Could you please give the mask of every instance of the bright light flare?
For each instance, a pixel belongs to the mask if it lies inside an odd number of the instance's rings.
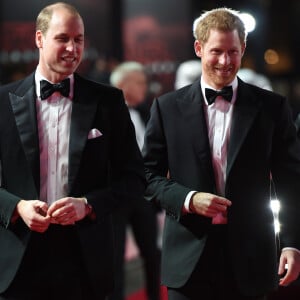
[[[254,30],[256,26],[256,21],[255,19],[251,14],[247,13],[240,13],[240,17],[244,23],[245,24],[245,28],[248,33],[254,31]]]
[[[280,205],[280,201],[277,199],[275,199],[270,201],[270,206],[273,213],[274,219],[274,229],[276,234],[280,232],[280,226],[279,217]]]
[[[273,213],[278,215],[278,214],[280,210],[280,201],[277,199],[273,199],[275,200],[271,200],[270,205]]]

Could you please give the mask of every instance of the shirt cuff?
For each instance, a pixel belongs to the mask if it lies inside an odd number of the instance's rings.
[[[290,247],[286,247],[282,249],[282,251],[289,250],[293,250],[300,254],[300,250],[296,248]]]
[[[86,217],[91,218],[89,219],[94,220],[96,219],[96,215],[94,210],[92,206],[88,203],[88,201],[86,197],[83,197],[86,207]]]
[[[187,195],[184,202],[183,211],[185,213],[192,213],[189,208],[190,203],[192,196],[197,192],[195,191],[190,191]]]

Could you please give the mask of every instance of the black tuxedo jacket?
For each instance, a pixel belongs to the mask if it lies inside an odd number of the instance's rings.
[[[276,250],[272,213],[270,207],[270,171],[276,186],[277,195],[281,202],[281,241],[283,246],[300,248],[300,224],[299,220],[300,198],[300,148],[286,98],[245,83],[239,80],[237,98],[234,108],[228,150],[226,193],[225,197],[233,202],[228,211],[228,229],[231,258],[238,285],[245,294],[259,294],[272,289],[278,285]],[[206,123],[203,107],[203,98],[199,82],[162,96],[154,100],[151,110],[151,116],[147,126],[143,153],[148,184],[146,195],[147,199],[157,201],[166,211],[166,218],[163,241],[162,262],[162,280],[165,285],[171,287],[180,287],[188,280],[202,252],[211,223],[211,219],[198,215],[182,213],[183,204],[188,193],[194,191],[216,193],[215,183]]]
[[[111,87],[89,81],[75,74],[74,95],[72,109],[69,150],[68,196],[79,197],[85,196],[94,209],[97,216],[95,221],[86,218],[76,224],[82,247],[83,258],[96,292],[100,290],[102,295],[105,291],[112,289],[112,263],[113,249],[112,240],[111,213],[117,204],[132,198],[139,198],[143,196],[145,186],[143,164],[141,155],[137,145],[133,126],[121,91]],[[36,110],[36,101],[34,73],[23,80],[0,88],[0,150],[1,172],[0,207],[0,293],[6,290],[16,273],[31,235],[30,231],[20,217],[16,224],[11,224],[10,220],[17,202],[21,199],[39,199],[40,184],[39,145]],[[88,132],[94,128],[99,129],[103,136],[93,139],[88,139]]]

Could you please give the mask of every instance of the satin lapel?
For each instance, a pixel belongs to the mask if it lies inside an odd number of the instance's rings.
[[[259,99],[256,99],[247,85],[239,80],[239,85],[236,102],[234,108],[231,129],[227,160],[227,178],[237,156],[244,141],[255,118],[255,117],[261,106],[261,103]]]
[[[36,95],[35,91],[34,78],[33,73],[31,76],[27,77],[17,89],[14,93],[10,93],[9,96],[17,127],[22,145],[28,162],[32,170],[32,173],[38,193],[40,188],[40,182],[39,178],[40,174],[39,153],[38,128],[37,130],[36,103]]]
[[[202,170],[202,174],[207,177],[207,182],[211,182],[213,190],[215,189],[215,183],[210,150],[207,125],[204,112],[203,103],[204,100],[202,95],[201,88],[199,82],[195,82],[190,88],[183,98],[178,98],[177,100],[179,109],[181,113],[184,120],[185,132],[192,132],[192,142],[196,153],[199,160],[199,166]]]
[[[80,165],[81,158],[87,139],[89,131],[91,128],[97,108],[97,102],[95,98],[100,96],[95,94],[83,83],[86,82],[76,76],[75,75],[74,92],[74,97],[72,107],[71,125],[70,132],[69,157],[69,192],[71,191]]]

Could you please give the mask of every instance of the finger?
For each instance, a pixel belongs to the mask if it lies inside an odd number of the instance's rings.
[[[53,219],[58,223],[59,223],[63,222],[64,218],[65,220],[66,218],[65,214],[61,214],[57,215],[57,216],[53,214],[51,217],[51,219]]]
[[[59,223],[59,224],[64,225],[70,225],[75,223],[75,218],[73,217],[67,217],[69,216],[66,217],[61,219]]]
[[[66,220],[59,224],[64,225],[71,225],[75,224],[75,221],[73,219],[70,219]]]
[[[287,286],[288,284],[287,279],[286,281],[286,277],[284,277],[280,279],[279,284],[281,286]]]
[[[51,204],[48,210],[48,214],[50,215],[54,213],[53,212],[64,207],[68,204],[67,199],[68,198],[63,198],[61,199],[60,199],[56,201]]]
[[[215,210],[218,212],[223,212],[227,211],[227,206],[218,204],[215,206]]]
[[[33,231],[40,232],[44,232],[48,229],[49,225],[49,223],[44,224],[40,224],[40,223],[38,224],[32,224],[28,227]]]
[[[286,260],[282,255],[280,258],[278,270],[278,274],[280,275],[284,274],[284,273],[286,269]]]
[[[51,217],[57,217],[61,215],[67,214],[70,210],[70,208],[66,206],[62,205],[60,205],[56,207],[54,205],[51,210],[49,208],[48,213]]]
[[[53,203],[49,208],[47,213],[48,213],[49,216],[52,216],[54,212],[60,208],[62,206],[60,205],[55,204],[57,203]]]
[[[34,225],[41,225],[48,224],[50,220],[50,217],[46,215],[45,217],[43,214],[45,212],[41,211],[36,211],[32,216],[30,219],[30,223]]]
[[[36,228],[32,228],[31,230],[36,232],[43,233],[49,228],[47,227],[34,227]]]
[[[207,209],[204,215],[208,217],[214,217],[219,214],[219,211],[215,209]]]
[[[280,283],[278,283],[282,286],[286,286],[288,285],[297,278],[296,273],[288,269],[286,275],[282,278],[280,279]]]
[[[229,200],[225,198],[219,197],[220,198],[216,198],[216,203],[223,206],[227,207],[232,205],[232,202]]]
[[[59,223],[55,218],[51,218],[50,223],[53,224],[59,224]]]
[[[72,223],[75,221],[76,221],[76,214],[72,209],[70,212],[61,214],[57,216],[53,216],[52,219],[53,219],[57,222],[61,224]]]
[[[38,207],[36,211],[37,211],[37,213],[44,217],[47,215],[47,209],[44,207]]]
[[[70,215],[75,215],[74,208],[71,206],[66,206],[62,207],[56,210],[52,213],[51,217],[55,217],[56,218],[61,216]]]

